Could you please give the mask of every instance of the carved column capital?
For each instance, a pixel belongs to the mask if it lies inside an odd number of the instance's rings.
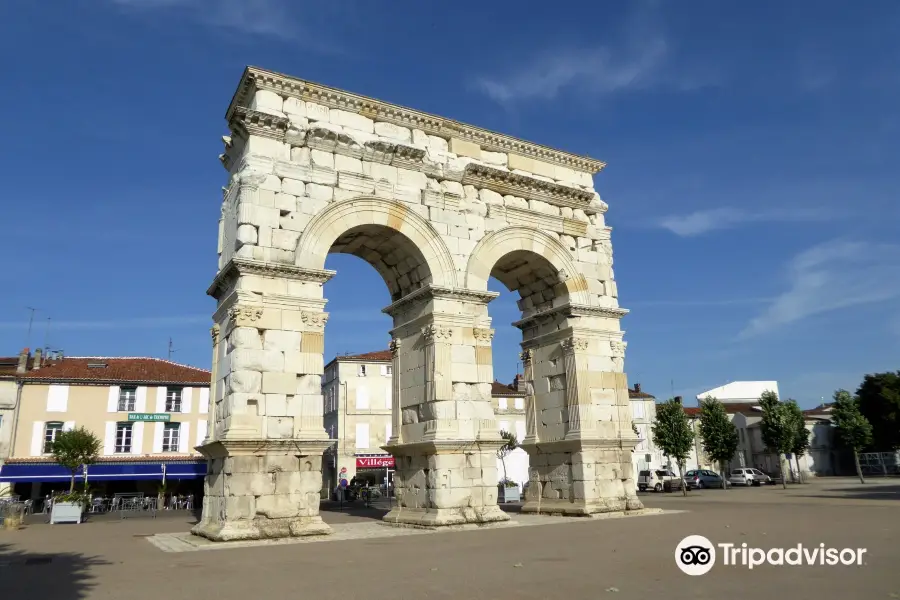
[[[573,354],[576,352],[586,351],[588,347],[588,343],[587,339],[578,337],[571,337],[563,340],[562,345],[563,349],[566,354]]]
[[[422,333],[427,343],[449,342],[452,337],[452,329],[448,327],[434,324],[430,324],[422,329]]]
[[[526,349],[519,353],[519,359],[523,362],[523,367],[528,365],[533,361],[534,351],[531,349]]]
[[[213,345],[217,344],[219,340],[220,332],[221,328],[218,324],[214,324],[210,330],[211,337]]]
[[[473,334],[477,343],[490,344],[494,336],[495,330],[488,328],[473,328]]]
[[[610,341],[610,346],[611,354],[613,358],[624,358],[625,352],[627,346],[627,342],[621,341]]]
[[[228,313],[231,321],[235,326],[251,325],[262,317],[263,311],[262,307],[245,306],[237,305],[230,308]]]
[[[392,357],[397,357],[398,354],[402,345],[400,338],[395,338],[391,340],[389,347]]]
[[[325,326],[329,317],[328,313],[324,313],[303,311],[301,314],[301,319],[304,324],[311,329],[324,329]]]

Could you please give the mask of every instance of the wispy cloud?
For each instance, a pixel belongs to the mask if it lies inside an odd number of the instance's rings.
[[[760,315],[752,320],[740,335],[742,339],[753,337],[818,314],[846,308],[900,298],[900,245],[853,241],[837,239],[810,248],[794,257],[787,266],[786,273],[788,289],[777,297]]]
[[[240,31],[246,33],[307,42],[311,41],[307,30],[289,8],[292,3],[285,0],[107,0],[113,4],[130,11],[157,12],[165,10],[179,13],[209,26]]]
[[[472,87],[501,104],[530,100],[552,100],[565,89],[574,88],[598,97],[620,92],[665,88],[683,91],[702,87],[707,82],[695,74],[690,76],[671,65],[672,48],[659,21],[655,2],[645,3],[625,23],[619,40],[609,44],[589,46],[563,45],[535,55],[521,67],[506,73],[479,76],[472,83]]]
[[[48,325],[46,320],[34,323],[35,331],[47,327],[52,331],[63,330],[85,330],[139,328],[151,328],[178,325],[193,325],[205,323],[212,324],[211,315],[192,315],[99,320],[50,320]],[[28,321],[23,319],[22,321],[12,321],[0,322],[0,330],[28,330]]]
[[[728,229],[750,224],[766,222],[773,223],[780,223],[821,222],[831,220],[837,216],[835,212],[826,208],[806,209],[801,208],[793,209],[771,209],[754,212],[736,208],[723,207],[723,208],[696,211],[685,215],[670,215],[659,220],[655,225],[683,237],[691,237],[718,230]]]

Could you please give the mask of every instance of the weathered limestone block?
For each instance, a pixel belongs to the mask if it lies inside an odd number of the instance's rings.
[[[358,114],[336,109],[331,109],[329,115],[329,121],[333,124],[369,133],[374,133],[374,124],[373,120]]]

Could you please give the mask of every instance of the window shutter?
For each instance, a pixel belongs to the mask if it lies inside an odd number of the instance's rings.
[[[165,413],[166,403],[166,398],[167,388],[164,386],[157,387],[156,413]]]
[[[380,367],[381,375],[383,376],[387,376],[388,374],[387,368],[388,369],[387,365],[381,365]]]
[[[369,423],[356,423],[356,449],[369,449]]]
[[[41,456],[43,453],[43,443],[45,422],[41,421],[35,421],[33,424],[33,433],[31,445],[31,456]]]
[[[207,434],[207,420],[201,419],[197,421],[196,447],[202,445],[206,438]]]
[[[135,412],[146,412],[147,388],[146,386],[141,386],[136,389],[135,408]]]
[[[116,421],[108,421],[105,426],[104,449],[104,455],[113,455],[115,452]]]
[[[498,398],[499,409],[502,410],[506,410],[508,407],[508,402],[507,398]]]
[[[108,394],[108,405],[107,412],[112,413],[118,412],[118,408],[119,386],[110,386]]]
[[[155,425],[153,443],[152,449],[152,453],[161,453],[162,451],[164,428],[165,430],[165,422],[156,422]]]
[[[365,385],[360,384],[357,388],[356,393],[356,409],[369,409],[369,397],[368,390]]]
[[[67,412],[67,403],[69,387],[68,385],[61,385],[53,384],[48,387],[47,405],[46,408],[47,412]]]
[[[190,435],[190,423],[184,422],[180,423],[179,438],[179,452],[184,454],[189,453],[190,449],[190,443],[189,445]]]
[[[74,429],[75,425],[75,421],[68,421],[63,423],[63,431],[70,431]]]
[[[199,393],[199,401],[198,412],[203,415],[207,415],[209,413],[210,405],[209,407],[210,389],[208,388],[200,388]]]
[[[191,413],[192,407],[192,387],[185,387],[182,391],[182,413]]]
[[[518,397],[514,399],[514,405],[515,409],[520,410],[524,410],[524,398]]]
[[[132,454],[143,454],[143,433],[145,422],[135,422],[132,426]]]

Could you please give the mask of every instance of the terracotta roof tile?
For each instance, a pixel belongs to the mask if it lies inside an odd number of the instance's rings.
[[[628,388],[629,399],[638,399],[642,398],[647,399],[655,399],[655,396],[642,391],[638,391]]]
[[[495,380],[492,385],[491,393],[492,397],[502,396],[515,397],[524,397],[524,393],[519,391],[511,384],[505,384]]]
[[[71,381],[147,383],[172,383],[209,385],[211,373],[207,370],[156,358],[136,357],[66,357],[61,360],[43,365],[40,369],[30,371],[23,375],[23,380],[27,382],[60,381]],[[101,367],[92,365],[107,365]]]
[[[358,360],[381,361],[392,361],[391,350],[381,350],[355,355],[342,355],[336,356],[334,360]]]

